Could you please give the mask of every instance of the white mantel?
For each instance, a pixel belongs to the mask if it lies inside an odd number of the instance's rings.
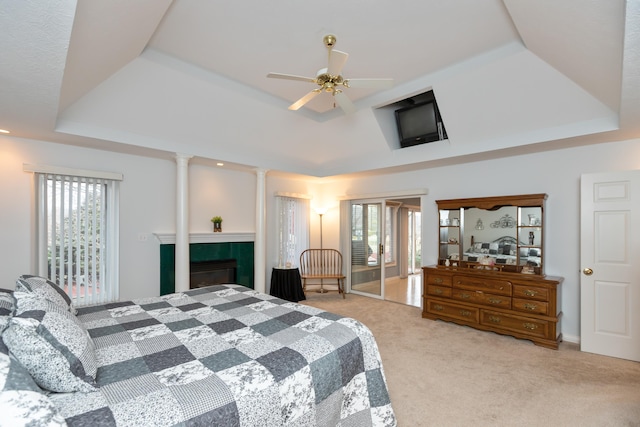
[[[212,233],[189,233],[189,243],[218,243],[241,242],[255,242],[255,232],[220,232],[215,233],[211,232]],[[154,233],[154,234],[161,244],[175,244],[176,238],[176,233]]]

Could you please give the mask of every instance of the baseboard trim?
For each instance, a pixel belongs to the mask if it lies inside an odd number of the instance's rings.
[[[579,345],[580,343],[580,337],[578,336],[568,335],[564,333],[562,335],[562,340],[566,342],[577,344]]]

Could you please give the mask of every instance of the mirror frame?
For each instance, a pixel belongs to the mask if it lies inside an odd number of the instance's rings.
[[[471,268],[540,275],[544,275],[544,264],[545,251],[544,247],[545,235],[544,231],[545,219],[545,204],[548,194],[535,194],[440,200],[436,200],[438,211],[438,266],[461,268]],[[516,245],[515,264],[496,264],[491,262],[488,256],[484,260],[476,261],[469,261],[464,259],[465,228],[473,230],[475,224],[466,224],[464,219],[465,209],[476,208],[491,211],[497,210],[503,207],[515,207],[517,215],[515,219],[515,235]],[[538,266],[522,265],[521,250],[539,249],[540,260]],[[540,208],[540,214],[539,223],[531,224],[522,211],[527,208]],[[525,244],[530,231],[539,231],[539,244]],[[443,211],[454,212],[451,221],[444,220]],[[488,222],[485,227],[489,226]]]

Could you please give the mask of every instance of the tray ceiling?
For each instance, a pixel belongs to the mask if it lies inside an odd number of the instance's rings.
[[[9,128],[14,136],[148,155],[186,153],[200,158],[315,176],[420,167],[508,153],[513,154],[640,137],[640,35],[637,23],[640,16],[638,1],[582,1],[454,0],[346,2],[329,0],[321,4],[295,1],[269,2],[254,0],[235,2],[183,0],[104,0],[55,2],[46,7],[16,0],[7,2],[0,12],[0,46],[5,60],[0,62],[0,128]],[[327,54],[321,38],[328,33],[337,35],[336,49],[350,53],[342,74],[352,77],[392,77],[396,85],[386,90],[345,89],[358,111],[345,116],[328,94],[321,94],[299,111],[289,111],[286,107],[310,90],[309,83],[267,79],[266,73],[277,72],[314,77],[317,70],[326,66]],[[389,105],[401,99],[433,88],[450,137],[448,141],[400,150]]]

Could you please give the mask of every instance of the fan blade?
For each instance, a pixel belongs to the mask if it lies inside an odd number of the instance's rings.
[[[349,114],[355,112],[356,110],[355,106],[347,96],[341,91],[337,91],[333,94],[335,99],[338,104],[346,114]]]
[[[303,106],[320,93],[321,91],[320,89],[316,89],[308,93],[293,104],[287,108],[290,110],[294,110],[293,111],[297,110]]]
[[[347,53],[335,50],[331,50],[329,54],[329,63],[327,71],[328,74],[334,76],[339,76],[343,67],[347,60],[349,55]]]
[[[380,79],[349,79],[345,80],[344,85],[351,88],[367,88],[384,89],[392,87],[394,83],[393,79],[389,78],[382,78]]]
[[[267,76],[269,78],[274,78],[292,80],[309,82],[314,83],[316,83],[316,79],[312,78],[294,75],[285,74],[277,73],[268,73]]]

